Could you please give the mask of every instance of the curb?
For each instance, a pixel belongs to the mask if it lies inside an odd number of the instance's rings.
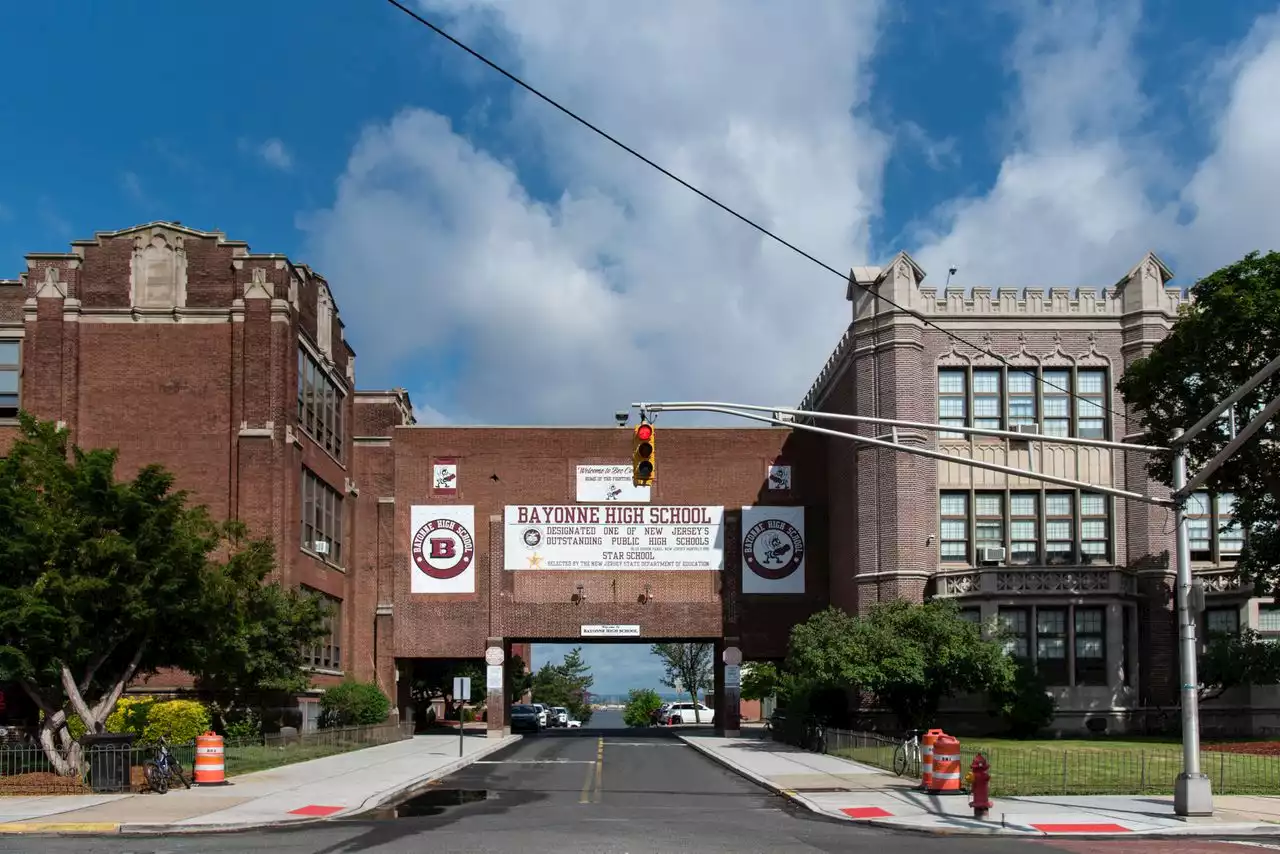
[[[501,739],[494,739],[492,743],[471,753],[432,770],[409,782],[371,795],[359,804],[332,815],[320,817],[304,817],[262,822],[246,822],[204,825],[160,824],[129,824],[111,825],[112,830],[79,831],[85,833],[115,833],[119,835],[142,836],[229,833],[251,830],[265,830],[305,826],[342,819],[349,819],[407,795],[417,794],[432,782],[455,772],[486,756],[510,746],[524,737],[514,733]],[[56,832],[43,829],[28,832]]]
[[[84,822],[80,823],[25,821],[17,822],[0,823],[0,835],[49,834],[65,835],[82,834],[113,834],[118,832],[120,824],[112,822]]]
[[[1210,838],[1216,840],[1244,839],[1280,836],[1280,827],[1261,824],[1214,827],[1205,825],[1189,826],[1183,830],[1171,832],[1167,829],[1141,830],[1123,834],[1071,833],[1048,833],[1032,829],[1025,830],[1003,826],[952,828],[921,827],[898,823],[902,820],[868,819],[853,819],[826,811],[804,796],[792,790],[785,789],[685,736],[677,736],[684,742],[705,756],[743,777],[770,791],[804,807],[808,811],[829,820],[896,831],[932,836],[1004,836],[1034,839],[1065,838],[1087,840],[1112,840],[1129,838],[1160,839]]]

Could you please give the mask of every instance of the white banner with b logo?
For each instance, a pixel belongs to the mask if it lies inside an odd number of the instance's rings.
[[[742,593],[747,594],[802,594],[805,590],[806,543],[805,538],[805,508],[793,506],[744,506],[742,510],[741,534],[742,570]]]
[[[474,507],[469,505],[413,505],[410,512],[411,558],[411,593],[476,593],[476,553],[474,515]]]

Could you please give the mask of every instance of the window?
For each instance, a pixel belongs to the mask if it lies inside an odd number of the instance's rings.
[[[1036,612],[1036,662],[1037,670],[1049,685],[1068,685],[1067,654],[1067,608],[1059,608],[1037,607]]]
[[[306,551],[315,554],[334,566],[342,567],[342,535],[343,501],[342,496],[308,469],[302,469],[302,488],[301,548]]]
[[[16,419],[20,406],[21,368],[20,364],[22,340],[0,340],[0,419]]]
[[[1107,437],[1108,371],[1095,368],[1053,368],[1013,367],[1009,368],[940,368],[938,374],[938,424],[945,426],[968,426],[985,429],[1015,429],[1020,425],[1040,424],[1040,431],[1049,436],[1103,439]],[[950,431],[939,431],[940,439],[964,439],[967,435]]]
[[[1050,565],[1072,563],[1074,555],[1074,521],[1072,503],[1072,495],[1068,493],[1047,493],[1045,497],[1046,515],[1045,535],[1046,539],[1046,563]]]
[[[1001,395],[1001,370],[982,369],[973,371],[973,399],[974,427],[989,429],[1003,429]]]
[[[1075,685],[1107,685],[1105,612],[1104,608],[1098,607],[1074,607],[1075,647]]]
[[[1029,425],[1037,423],[1037,383],[1034,371],[1018,370],[1010,370],[1008,374],[1008,416],[1010,429],[1015,429],[1020,425]]]
[[[976,493],[975,498],[975,548],[979,550],[991,547],[1004,547],[1004,540],[1003,494],[999,493]]]
[[[1260,639],[1271,642],[1280,642],[1280,605],[1274,604],[1259,604],[1258,634]]]
[[[946,426],[967,426],[966,370],[939,370],[939,423]],[[966,434],[940,431],[939,436],[945,439],[964,438]]]
[[[1080,493],[1081,535],[1081,553],[1083,562],[1101,561],[1105,562],[1109,557],[1109,533],[1110,527],[1107,496],[1093,493]]]
[[[977,607],[967,607],[959,609],[959,615],[961,619],[977,624],[981,622],[981,609]]]
[[[1006,547],[1006,562],[1011,565],[1036,565],[1043,559],[1045,565],[1108,562],[1111,558],[1111,503],[1108,497],[1097,493],[1012,491],[978,491],[971,493],[957,491],[940,493],[940,559],[945,562],[980,561],[982,548]],[[972,556],[968,547],[971,539],[973,546]]]
[[[940,502],[941,524],[940,549],[941,559],[948,562],[968,562],[968,495],[964,493],[943,493]]]
[[[1011,541],[1010,564],[1033,564],[1039,560],[1039,548],[1038,513],[1039,495],[1035,493],[1013,493],[1010,497],[1010,535]]]
[[[343,457],[343,408],[344,394],[320,363],[303,348],[299,346],[298,359],[298,421],[300,428],[340,461]]]
[[[1234,518],[1234,494],[1226,493],[1214,496],[1207,492],[1197,492],[1189,496],[1185,509],[1185,515],[1192,560],[1214,562],[1236,558],[1242,550],[1245,538],[1243,530]]]
[[[1105,370],[1081,370],[1076,373],[1076,409],[1077,437],[1103,440],[1105,431],[1106,389]]]
[[[1070,372],[1065,370],[1045,370],[1042,375],[1043,411],[1044,415],[1041,432],[1051,436],[1070,436],[1070,399],[1068,393],[1070,389]]]
[[[1239,633],[1239,607],[1217,607],[1205,609],[1205,621],[1206,635],[1210,637],[1217,635],[1234,635]]]
[[[1011,608],[1000,608],[998,614],[998,625],[1003,636],[1005,653],[1016,659],[1025,660],[1030,660],[1029,647],[1028,614],[1027,609]]]
[[[303,587],[304,591],[320,600],[329,607],[324,623],[324,633],[316,644],[305,648],[303,652],[304,663],[311,667],[329,670],[341,670],[342,601],[316,590]]]

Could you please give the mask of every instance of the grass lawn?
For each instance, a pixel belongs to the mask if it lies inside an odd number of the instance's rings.
[[[275,746],[253,745],[227,747],[225,755],[226,776],[230,777],[330,756],[370,746],[358,743],[336,744],[299,744],[287,746]]]
[[[1170,794],[1182,765],[1180,744],[1176,740],[1149,738],[1022,741],[994,738],[961,739],[962,766],[966,773],[975,754],[981,751],[991,766],[992,795],[1119,794]],[[1280,757],[1212,751],[1201,752],[1201,770],[1210,776],[1215,794],[1275,794],[1280,791]],[[853,742],[846,744],[829,744],[832,753],[891,771],[894,746]]]

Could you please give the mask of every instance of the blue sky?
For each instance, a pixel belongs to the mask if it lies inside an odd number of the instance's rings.
[[[0,278],[19,274],[25,252],[62,250],[69,240],[154,219],[175,219],[311,263],[333,282],[364,387],[406,386],[424,422],[610,424],[613,410],[639,397],[795,404],[849,321],[843,282],[776,246],[536,101],[386,4],[290,0],[178,5],[53,2],[0,4],[0,45],[9,70],[0,110]],[[615,0],[421,0],[419,10],[657,160],[838,268],[880,262],[906,248],[939,287],[955,265],[957,285],[1111,286],[1150,248],[1160,252],[1183,284],[1251,250],[1276,248],[1280,168],[1280,12],[1275,2],[1088,2],[810,0],[806,3],[657,0],[643,5]]]

